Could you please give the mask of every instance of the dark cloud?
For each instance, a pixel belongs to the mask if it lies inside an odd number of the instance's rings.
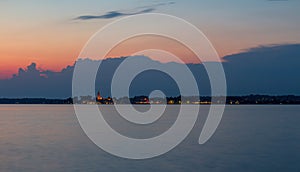
[[[276,95],[291,94],[300,95],[300,81],[299,77],[300,69],[300,44],[291,44],[287,45],[280,45],[264,46],[253,48],[241,53],[225,56],[223,64],[226,76],[229,95],[262,94],[269,94]],[[59,72],[47,71],[37,69],[36,64],[33,63],[24,69],[20,68],[18,74],[14,75],[11,79],[6,79],[0,80],[0,97],[35,97],[58,98],[65,98],[71,96],[72,84],[72,78],[74,66],[69,66]],[[155,71],[148,71],[142,73],[135,78],[130,87],[130,95],[140,95],[147,94],[152,91],[158,89],[163,90],[167,96],[178,95],[179,93],[175,82],[167,75],[161,72]],[[119,58],[107,59],[102,61],[96,80],[96,88],[100,90],[103,96],[110,96],[111,82],[115,71],[125,58]],[[199,85],[199,90],[202,95],[210,95],[210,84],[203,64],[187,64],[194,75],[196,80]],[[172,63],[161,63],[150,59],[144,56],[137,56],[136,58],[143,61],[147,64],[163,65],[166,68],[179,68],[184,64]],[[87,59],[76,61],[76,63],[82,63],[92,66],[98,65],[99,61],[94,61]],[[215,64],[211,61],[210,65]]]
[[[250,49],[247,51],[240,53],[224,57],[227,62],[223,64],[225,69],[228,85],[228,92],[233,95],[248,94],[254,93],[267,94],[295,94],[300,95],[300,81],[299,77],[300,69],[300,44],[290,44],[288,45],[281,45],[263,46],[255,48]]]
[[[69,97],[71,94],[71,87],[72,81],[73,67],[69,66],[65,68],[59,72],[53,72],[55,71],[37,69],[36,64],[32,63],[24,69],[20,68],[17,74],[13,75],[13,77],[9,79],[0,80],[0,97],[39,97],[60,98]]]
[[[174,4],[176,2],[170,2],[166,3],[161,3],[145,6],[138,7],[132,10],[131,11],[133,12],[119,11],[112,11],[105,13],[107,14],[97,15],[84,15],[76,17],[75,20],[84,20],[101,19],[109,19],[123,16],[127,16],[140,14],[147,13],[151,12],[157,9],[158,7],[168,5]]]

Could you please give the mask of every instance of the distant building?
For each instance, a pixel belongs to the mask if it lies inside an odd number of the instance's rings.
[[[103,96],[102,98],[99,91],[98,91],[96,99],[97,102],[101,102],[99,101],[103,100]]]
[[[114,102],[112,98],[111,97],[105,98],[101,96],[99,91],[98,91],[96,99],[97,104],[114,104]]]
[[[150,104],[149,99],[147,96],[135,96],[134,98],[130,98],[131,105],[132,104]]]

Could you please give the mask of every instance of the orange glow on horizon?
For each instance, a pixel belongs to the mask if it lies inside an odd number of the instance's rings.
[[[108,58],[109,56],[109,58],[113,57],[114,58],[122,56],[129,56],[134,55],[138,52],[151,49],[154,49],[166,51],[172,54],[173,54],[179,58],[185,63],[200,63],[199,59],[196,56],[190,49],[175,40],[170,39],[165,37],[152,35],[142,35],[144,36],[139,36],[131,38],[125,41],[124,41],[113,48],[106,56]],[[162,62],[164,62],[176,61],[175,59],[173,60],[169,58],[167,59],[164,57],[149,57]]]
[[[33,62],[37,63],[37,67],[45,70],[60,71],[68,65],[73,65],[77,58],[81,50],[90,36],[94,32],[87,32],[74,39],[71,34],[66,36],[66,38],[62,37],[56,40],[57,36],[54,37],[54,33],[40,38],[25,36],[18,39],[16,38],[11,40],[6,37],[0,42],[0,53],[1,57],[0,62],[0,79],[10,78],[13,74],[17,74],[19,68],[25,68]],[[163,37],[151,35],[145,35],[131,38],[121,43],[115,47],[105,56],[114,58],[124,56],[129,56],[143,50],[152,49],[164,50],[173,54],[181,58],[184,63],[200,63],[199,59],[186,47],[180,43],[170,39]],[[239,42],[239,46],[235,45],[231,42],[226,40],[221,37],[210,37],[211,41],[221,57],[227,54],[232,54],[232,52],[238,52],[237,47],[245,46],[246,43],[242,41]],[[162,62],[169,62],[170,60],[163,57],[156,57],[155,60],[159,59]],[[223,44],[223,42],[230,42],[230,44]]]

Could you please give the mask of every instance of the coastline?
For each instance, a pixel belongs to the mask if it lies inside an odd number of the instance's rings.
[[[130,101],[120,101],[125,99],[123,98],[112,98],[113,101],[109,102],[110,103],[104,102],[99,102],[94,98],[92,97],[88,100],[81,100],[77,98],[67,98],[63,99],[55,98],[57,99],[45,98],[0,98],[0,104],[52,104],[56,105],[63,104],[92,104],[90,105],[96,104],[101,105],[118,104],[122,104],[149,105],[147,104],[156,105],[154,104],[161,105],[167,104],[170,105],[208,105],[215,104],[238,105],[300,105],[300,96],[290,95],[271,96],[269,95],[247,95],[245,96],[226,96],[226,103],[224,96],[214,97],[213,98],[218,101],[214,102],[211,102],[212,97],[208,96],[198,97],[197,96],[183,97],[179,96],[175,97],[167,97],[164,102],[162,98],[149,98],[145,96],[136,96],[132,98],[126,99]],[[143,101],[141,101],[141,97],[143,97]]]

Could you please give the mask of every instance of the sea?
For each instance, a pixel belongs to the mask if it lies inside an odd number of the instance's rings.
[[[72,105],[0,105],[0,172],[33,172],[37,171],[62,172],[74,172],[78,171],[91,172],[112,172],[117,171],[142,172],[179,172],[183,171],[212,172],[226,172],[239,171],[248,172],[300,171],[300,105],[236,105],[226,106],[222,119],[214,135],[204,144],[198,144],[198,140],[209,109],[208,105],[201,107],[196,123],[189,135],[178,146],[166,153],[159,156],[147,159],[132,160],[115,156],[103,150],[93,143],[84,132],[79,123]],[[176,120],[179,107],[174,105],[166,110],[170,111],[164,115],[155,123],[143,126],[136,126],[121,119],[111,105],[98,107],[105,111],[105,120],[117,131],[126,136],[142,139],[155,136],[167,130]],[[139,106],[136,110],[141,110],[144,106]]]

